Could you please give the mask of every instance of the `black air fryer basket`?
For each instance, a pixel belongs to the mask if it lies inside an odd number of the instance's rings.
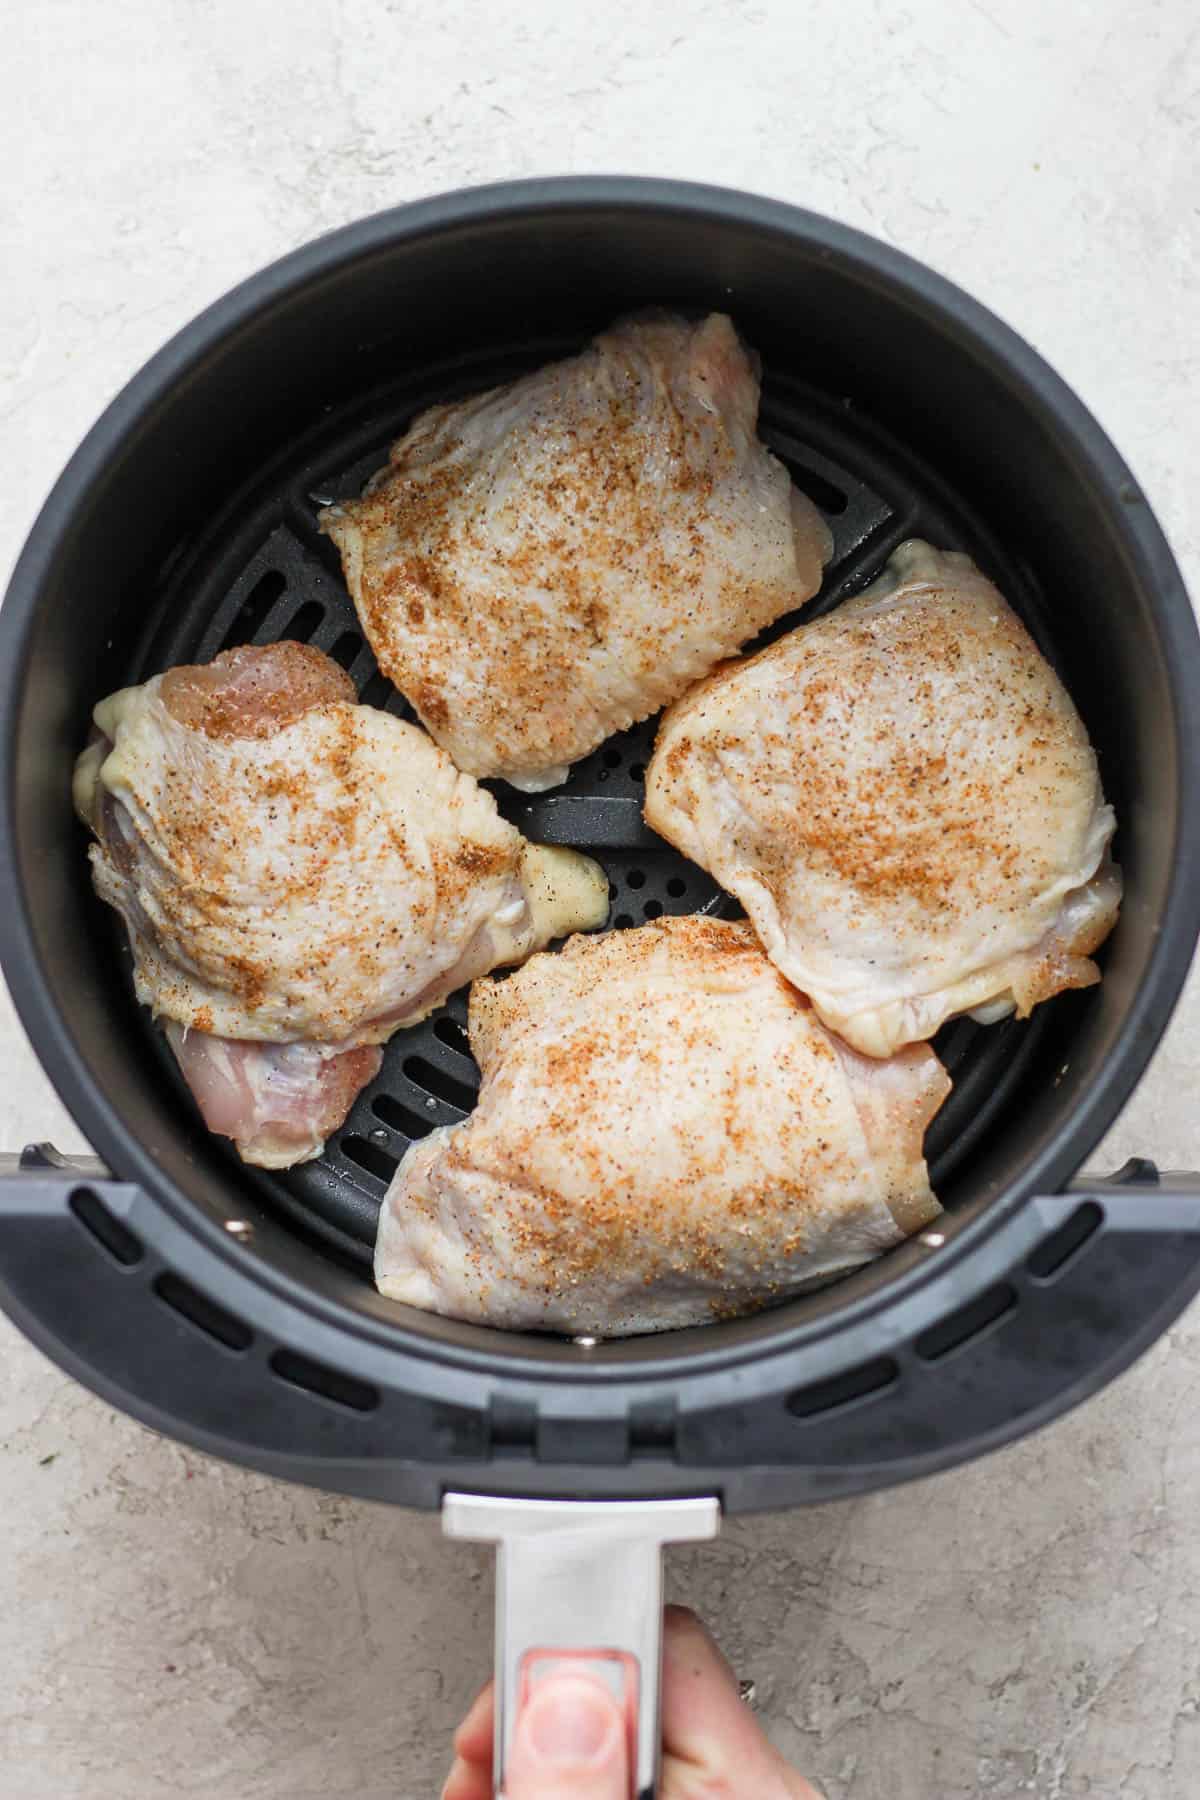
[[[651,1791],[658,1542],[715,1530],[716,1513],[854,1494],[962,1461],[1046,1421],[1111,1378],[1160,1333],[1200,1285],[1200,1180],[1133,1163],[1109,1181],[1078,1184],[1077,1172],[1143,1071],[1177,997],[1200,926],[1200,644],[1178,570],[1135,480],[1081,404],[1027,346],[964,294],[896,252],[818,217],[738,194],[660,182],[598,179],[527,183],[448,196],[369,219],[297,252],[245,284],[180,334],[118,397],[71,462],[33,530],[0,618],[4,969],[39,1056],[104,1162],[72,1162],[43,1147],[13,1159],[0,1189],[0,1300],[29,1335],[77,1377],[146,1422],[199,1447],[275,1474],[381,1500],[446,1509],[450,1530],[502,1540],[502,1736],[520,1655],[533,1645],[630,1647],[644,1671],[639,1793]],[[356,491],[415,412],[567,354],[618,313],[649,304],[729,311],[764,360],[762,434],[827,517],[836,549],[812,616],[863,587],[905,537],[970,551],[1019,611],[1083,711],[1117,815],[1127,895],[1100,986],[990,1029],[956,1021],[936,1041],[955,1088],[928,1135],[932,1180],[947,1209],[935,1227],[839,1285],[745,1321],[609,1344],[489,1332],[383,1302],[369,1280],[376,1213],[407,1144],[470,1109],[478,1077],[466,1046],[464,997],[390,1043],[381,1072],[319,1161],[280,1175],[250,1169],[204,1130],[157,1033],[134,1002],[126,949],[90,888],[68,780],[97,697],[243,641],[307,640],[348,668],[364,700],[404,712],[366,648],[317,509]],[[586,848],[608,867],[616,930],[671,912],[727,909],[725,896],[642,823],[640,789],[654,722],[610,741],[537,799],[494,783],[502,809],[534,839]],[[634,1620],[604,1611],[613,1586],[639,1597]]]

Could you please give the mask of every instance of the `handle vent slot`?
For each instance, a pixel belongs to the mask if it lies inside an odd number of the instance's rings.
[[[1102,1209],[1095,1201],[1086,1201],[1060,1227],[1039,1244],[1029,1256],[1026,1265],[1029,1274],[1036,1280],[1048,1282],[1061,1275],[1099,1228],[1104,1218]]]
[[[925,1362],[936,1362],[976,1339],[1015,1311],[1017,1304],[1017,1292],[1009,1282],[1001,1282],[992,1286],[921,1334],[915,1341],[916,1354]]]
[[[879,1396],[893,1388],[899,1380],[900,1370],[897,1361],[889,1356],[882,1356],[826,1379],[793,1390],[786,1400],[787,1410],[797,1419],[806,1420]]]
[[[381,1402],[380,1393],[374,1386],[287,1348],[281,1348],[271,1354],[268,1365],[279,1379],[319,1398],[359,1413],[376,1411]]]
[[[182,1278],[169,1270],[158,1276],[153,1285],[157,1297],[192,1326],[227,1349],[241,1353],[249,1349],[254,1340],[254,1333],[248,1325]]]
[[[139,1238],[122,1222],[118,1220],[91,1188],[80,1187],[71,1194],[69,1204],[72,1213],[97,1244],[115,1261],[123,1267],[133,1267],[141,1261],[144,1255],[144,1248]]]

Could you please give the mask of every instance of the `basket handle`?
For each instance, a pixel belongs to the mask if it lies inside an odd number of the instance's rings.
[[[712,1539],[720,1528],[720,1508],[714,1497],[635,1502],[541,1501],[449,1492],[442,1503],[443,1529],[449,1537],[497,1544],[494,1783],[501,1796],[521,1701],[540,1676],[568,1661],[597,1675],[624,1708],[630,1721],[634,1800],[653,1800],[658,1782],[662,1611],[662,1547],[668,1543]]]

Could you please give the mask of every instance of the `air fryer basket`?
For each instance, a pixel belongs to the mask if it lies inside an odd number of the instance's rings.
[[[854,1492],[955,1462],[1031,1427],[1098,1386],[1154,1337],[1200,1283],[1200,1196],[1190,1177],[1160,1181],[1149,1163],[1077,1192],[1068,1185],[1143,1069],[1177,996],[1200,920],[1196,761],[1200,653],[1180,576],[1138,486],[1094,422],[1032,351],[963,294],[896,253],[824,220],[750,197],[668,183],[586,179],[486,189],[411,206],[333,234],[267,270],[197,320],[137,377],[90,434],[38,519],[0,618],[4,968],[38,1053],[104,1162],[74,1167],[48,1150],[28,1153],[0,1184],[0,1299],[31,1335],[83,1380],[163,1430],[256,1467],[349,1492],[435,1507],[449,1487],[528,1497],[707,1496],[734,1510]],[[355,492],[414,411],[566,353],[619,312],[647,303],[729,310],[764,358],[763,433],[827,516],[837,549],[815,612],[863,586],[906,535],[967,548],[997,580],[1061,670],[1088,722],[1118,816],[1128,895],[1100,988],[1053,1002],[1025,1024],[950,1026],[937,1041],[956,1086],[928,1141],[945,1220],[871,1269],[758,1317],[660,1337],[596,1345],[486,1331],[391,1306],[372,1291],[368,1263],[378,1202],[405,1144],[469,1108],[477,1075],[464,1043],[462,998],[391,1044],[381,1073],[320,1161],[278,1177],[247,1169],[204,1131],[157,1034],[132,998],[125,948],[89,887],[66,777],[98,695],[245,639],[306,638],[347,666],[367,701],[403,709],[372,664],[315,513],[323,499]],[[616,929],[665,912],[727,906],[709,879],[652,836],[639,816],[650,723],[605,744],[558,791],[531,799],[496,784],[501,807],[534,837],[589,848],[609,869]]]
[[[0,951],[23,1021],[60,1092],[105,1160],[63,1158],[45,1145],[0,1161],[0,1302],[68,1370],[155,1427],[255,1467],[351,1493],[441,1507],[448,1533],[499,1543],[496,1778],[501,1784],[526,1657],[566,1650],[619,1652],[638,1707],[634,1788],[646,1800],[655,1788],[661,1543],[713,1534],[721,1512],[862,1491],[964,1459],[1050,1418],[1109,1378],[1160,1332],[1200,1284],[1200,1177],[1161,1177],[1148,1161],[1084,1188],[1071,1180],[1141,1073],[1175,1001],[1200,925],[1200,836],[1196,824],[1200,644],[1176,567],[1136,483],[1093,421],[1029,348],[962,294],[892,251],[821,219],[742,195],[654,182],[583,180],[484,189],[385,214],[311,245],[238,289],[175,339],[111,406],[72,461],[33,529],[0,620]],[[621,310],[662,304],[731,311],[764,358],[763,432],[828,518],[836,549],[815,613],[862,587],[906,535],[968,549],[995,578],[1063,674],[1088,723],[1118,817],[1127,895],[1100,986],[988,1031],[958,1021],[937,1040],[955,1088],[928,1136],[933,1176],[948,1211],[936,1226],[846,1282],[744,1321],[609,1345],[502,1334],[396,1308],[374,1294],[367,1264],[382,1190],[407,1143],[468,1110],[475,1086],[460,999],[390,1045],[381,1072],[319,1162],[278,1177],[247,1169],[203,1129],[158,1036],[133,1001],[126,948],[89,889],[68,774],[97,696],[238,641],[305,638],[344,664],[367,701],[401,711],[366,650],[315,508],[354,491],[413,412],[567,352]],[[652,723],[605,744],[558,791],[532,800],[497,784],[500,806],[535,838],[591,849],[609,869],[614,929],[666,912],[726,907],[714,884],[653,837],[639,816]]]

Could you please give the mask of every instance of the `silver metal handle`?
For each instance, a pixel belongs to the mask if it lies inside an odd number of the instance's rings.
[[[659,1762],[662,1599],[662,1548],[667,1543],[715,1538],[720,1526],[720,1503],[709,1497],[642,1502],[541,1501],[452,1493],[444,1496],[442,1518],[446,1536],[497,1544],[495,1681],[496,1685],[494,1785],[502,1795],[522,1693],[561,1659],[587,1656],[588,1663],[627,1705],[635,1721],[635,1800],[652,1800],[657,1790]]]

